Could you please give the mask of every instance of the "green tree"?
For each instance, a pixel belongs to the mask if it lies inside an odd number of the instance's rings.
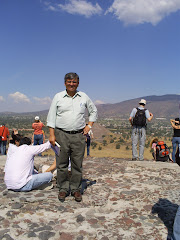
[[[116,145],[116,149],[120,149],[120,144],[118,142]]]
[[[103,146],[106,146],[107,144],[107,140],[104,139],[103,142]]]
[[[92,149],[95,149],[97,145],[97,143],[95,142],[93,142],[91,143]]]

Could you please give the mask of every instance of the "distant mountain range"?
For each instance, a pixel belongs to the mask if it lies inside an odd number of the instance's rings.
[[[146,99],[147,103],[145,107],[146,108],[151,112],[153,113],[154,117],[159,118],[164,118],[171,119],[169,118],[179,117],[179,113],[180,95],[170,94],[166,95],[158,96],[155,95],[149,96],[144,96],[142,97],[124,101],[119,103],[111,104],[104,104],[97,106],[98,108],[98,113],[100,117],[121,117],[128,118],[133,108],[138,106],[140,99]]]
[[[179,113],[180,95],[171,94],[167,94],[167,95],[158,96],[154,95],[150,96],[144,96],[140,98],[136,98],[134,99],[128,100],[113,104],[105,104],[97,105],[98,113],[99,118],[113,118],[115,117],[128,118],[130,113],[134,107],[138,107],[138,104],[141,98],[146,99],[147,102],[146,107],[149,111],[153,113],[155,118],[165,118],[169,119],[171,118],[178,117]],[[17,116],[21,115],[29,117],[37,115],[43,117],[47,116],[48,110],[43,110],[45,111],[20,113],[4,112],[0,113],[0,116]]]

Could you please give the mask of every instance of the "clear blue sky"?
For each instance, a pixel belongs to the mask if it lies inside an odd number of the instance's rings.
[[[1,83],[0,102],[0,112],[7,111],[22,112],[48,109],[54,95],[58,92],[64,90],[64,74],[73,71],[79,74],[80,78],[79,90],[86,92],[95,103],[115,103],[142,96],[172,94],[180,94],[180,0],[166,0],[162,1],[152,0],[69,0],[56,0],[52,1],[36,0],[0,0],[0,79]]]

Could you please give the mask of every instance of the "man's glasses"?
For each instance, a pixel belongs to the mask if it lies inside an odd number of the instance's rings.
[[[75,84],[79,83],[77,81],[73,80],[66,80],[66,83],[71,84],[71,83]]]

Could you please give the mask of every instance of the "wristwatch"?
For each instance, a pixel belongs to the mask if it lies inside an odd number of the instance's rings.
[[[91,129],[92,128],[91,125],[89,125],[87,126]]]

